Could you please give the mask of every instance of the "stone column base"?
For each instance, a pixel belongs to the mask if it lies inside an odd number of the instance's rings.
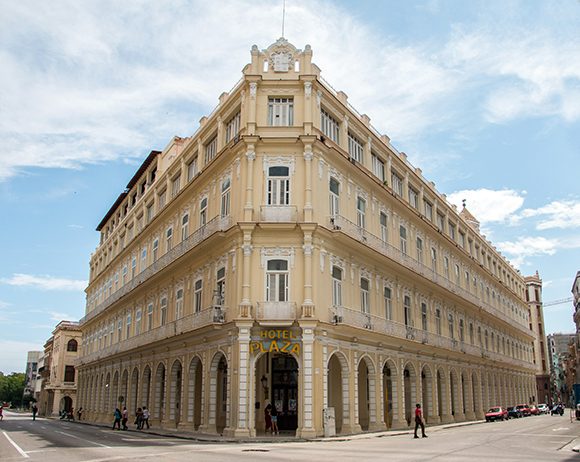
[[[177,429],[179,430],[191,432],[194,432],[195,430],[193,422],[181,422],[177,425]]]
[[[476,420],[476,417],[474,412],[467,412],[465,415],[465,419],[469,421]]]
[[[441,423],[445,424],[448,423],[453,423],[455,420],[452,414],[446,414],[441,417]]]
[[[441,423],[441,418],[438,416],[428,416],[427,419],[427,424],[432,425],[436,425]]]
[[[383,431],[387,430],[387,428],[386,424],[379,422],[374,422],[376,423],[371,423],[369,426],[369,431]]]
[[[462,422],[466,421],[466,417],[465,414],[461,413],[456,413],[454,417],[454,421],[457,422]]]
[[[301,438],[306,438],[306,439],[310,438],[314,438],[318,436],[316,430],[313,428],[298,428],[296,431],[296,437]]]

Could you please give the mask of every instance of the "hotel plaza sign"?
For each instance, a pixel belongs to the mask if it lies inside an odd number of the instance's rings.
[[[260,331],[259,340],[252,340],[250,343],[250,353],[285,353],[299,355],[301,349],[300,336],[295,332],[289,329],[264,329]]]

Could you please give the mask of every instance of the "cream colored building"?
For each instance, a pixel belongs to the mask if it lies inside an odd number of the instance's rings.
[[[524,279],[479,232],[477,220],[464,209],[459,213],[388,140],[371,126],[369,118],[353,110],[345,93],[336,91],[321,78],[309,46],[299,50],[282,38],[263,51],[254,46],[241,80],[219,99],[219,104],[190,138],[174,138],[161,153],[153,150],[98,226],[102,240],[91,258],[86,314],[81,321],[83,343],[79,369],[79,401],[90,420],[109,422],[114,407],[126,404],[132,414],[137,407],[149,406],[155,427],[250,437],[264,432],[264,407],[271,401],[279,410],[280,429],[307,438],[324,434],[324,410],[334,408],[334,430],[340,433],[409,427],[416,401],[422,403],[429,424],[480,419],[489,405],[513,405],[535,394],[535,370]]]
[[[77,381],[76,364],[79,357],[82,333],[78,323],[69,321],[61,321],[52,332],[52,336],[45,344],[43,366],[40,372],[42,379],[42,386],[38,406],[40,415],[57,416],[63,411],[68,411],[75,408],[77,399]]]

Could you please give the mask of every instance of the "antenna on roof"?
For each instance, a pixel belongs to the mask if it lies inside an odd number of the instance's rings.
[[[280,36],[284,37],[285,18],[285,0],[283,0],[283,9],[282,26],[282,35]]]
[[[466,199],[462,199],[462,202],[463,208],[466,208]]]

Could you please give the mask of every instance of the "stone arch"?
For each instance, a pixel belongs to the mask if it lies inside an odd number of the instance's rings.
[[[456,422],[460,419],[461,410],[460,395],[461,392],[459,375],[455,369],[451,368],[449,372],[449,389],[451,397],[450,399],[451,413]]]
[[[451,413],[450,404],[449,376],[446,374],[445,370],[441,368],[437,368],[436,371],[435,376],[437,392],[437,398],[438,416],[441,422],[450,420]]]
[[[130,391],[129,395],[130,399],[130,403],[127,404],[130,413],[136,411],[138,407],[142,407],[139,401],[138,393],[139,383],[139,371],[138,367],[134,367],[131,375],[130,382]]]
[[[164,420],[166,388],[165,390],[166,368],[164,362],[160,362],[155,370],[154,383],[153,411],[153,416],[160,421]]]
[[[103,407],[104,411],[106,414],[110,414],[112,412],[111,407],[111,376],[110,372],[107,372],[104,382],[104,388]]]
[[[170,397],[169,404],[169,420],[173,421],[177,426],[181,419],[182,388],[182,381],[183,377],[182,370],[182,364],[180,360],[176,359],[171,367],[169,397]]]
[[[123,396],[123,401],[120,406],[121,409],[123,406],[127,406],[129,405],[128,401],[129,379],[129,374],[127,369],[124,369],[121,376],[121,380],[120,391],[119,396]]]
[[[118,407],[119,403],[118,404],[119,388],[119,372],[117,369],[114,373],[113,378],[112,395],[111,397],[113,402],[112,405],[113,408]]]
[[[460,382],[460,386],[461,394],[460,392],[461,402],[461,413],[463,417],[469,414],[470,408],[469,392],[470,392],[469,388],[469,384],[467,378],[467,372],[464,370],[462,370],[459,375]]]
[[[399,394],[397,377],[399,377],[398,370],[395,361],[389,358],[383,364],[382,372],[383,378],[383,409],[384,421],[388,428],[392,428],[394,423],[398,423],[398,394]]]
[[[196,355],[191,360],[189,364],[188,373],[187,407],[187,422],[193,425],[193,428],[197,430],[202,423],[202,419],[204,414],[203,409],[204,402],[203,398],[204,394],[203,367],[202,359]]]
[[[149,408],[150,406],[149,399],[150,401],[151,379],[152,374],[150,366],[146,365],[143,370],[141,378],[141,386],[139,390],[140,396],[139,402],[140,401],[140,406]]]
[[[480,379],[478,371],[471,371],[471,383],[472,395],[473,411],[477,419],[483,418],[483,412],[482,397],[481,392],[482,388]]]
[[[433,390],[434,384],[433,375],[430,365],[424,364],[421,370],[421,400],[423,411],[423,415],[427,423],[432,423],[437,422],[434,402],[433,401]]]
[[[376,424],[376,374],[374,362],[368,355],[363,355],[358,362],[357,369],[357,386],[358,422],[362,430],[368,430],[371,426]]]
[[[229,419],[229,401],[230,397],[229,388],[229,371],[227,357],[223,351],[219,350],[214,355],[210,364],[209,403],[209,416],[208,423],[211,429],[215,428],[216,432],[221,434],[228,423]]]
[[[416,387],[417,381],[417,373],[415,367],[412,362],[408,361],[403,368],[403,383],[404,401],[405,419],[409,427],[413,419],[415,405],[417,402],[417,391]]]
[[[329,357],[326,365],[327,375],[327,407],[331,407],[335,409],[336,432],[341,433],[344,427],[349,427],[350,414],[349,403],[349,369],[347,359],[343,353],[339,351],[334,351]]]

